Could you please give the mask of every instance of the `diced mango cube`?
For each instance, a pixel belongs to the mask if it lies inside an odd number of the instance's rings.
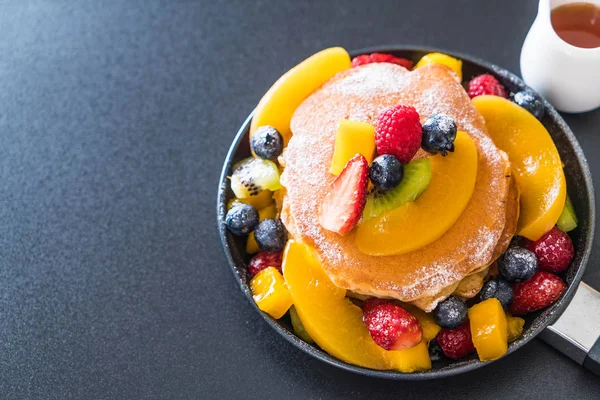
[[[277,215],[277,208],[275,204],[276,203],[272,203],[266,207],[263,208],[258,211],[259,216],[259,220],[262,221],[265,219],[275,219]]]
[[[254,236],[254,232],[249,233],[249,234],[247,238],[246,247],[246,252],[249,254],[254,254],[259,253],[260,249],[256,241]]]
[[[432,313],[427,313],[420,309],[412,305],[405,304],[401,305],[408,311],[416,317],[422,329],[423,335],[423,339],[427,344],[436,337],[439,332],[441,328],[435,321],[434,317]]]
[[[409,348],[389,352],[391,360],[392,359],[396,369],[403,372],[408,373],[419,371],[426,371],[432,369],[431,360],[428,349],[428,343],[424,340],[417,345]]]
[[[514,317],[507,313],[508,342],[510,343],[518,339],[522,334],[525,321],[523,318],[518,317]]]
[[[491,298],[475,305],[468,310],[472,339],[480,360],[483,361],[493,360],[498,358],[505,354],[508,348],[508,334],[507,319],[501,304],[497,298]]]
[[[349,120],[341,120],[339,124],[336,136],[334,152],[330,169],[330,173],[337,176],[341,173],[348,161],[358,153],[362,154],[366,159],[369,164],[372,162],[375,151],[375,127],[367,123]]]
[[[442,53],[429,53],[421,58],[414,68],[416,69],[425,65],[434,64],[441,64],[446,66],[453,70],[458,76],[462,82],[462,61],[454,58]]]
[[[250,284],[251,290],[253,294],[253,298],[260,310],[267,313],[276,319],[280,318],[286,313],[293,303],[292,298],[281,273],[274,267],[267,267],[261,271],[251,280]]]

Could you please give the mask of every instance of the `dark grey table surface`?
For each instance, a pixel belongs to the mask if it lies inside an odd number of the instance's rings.
[[[600,380],[537,339],[519,352],[471,374],[433,382],[405,383],[370,379],[338,370],[303,354],[275,334],[252,309],[235,284],[218,241],[214,211],[219,170],[235,131],[271,83],[296,62],[323,48],[338,44],[350,49],[379,44],[420,44],[470,53],[517,72],[520,47],[538,6],[536,0],[484,1],[271,1],[38,1],[17,0],[0,2],[0,393],[2,399],[214,399],[471,398],[600,399]],[[566,117],[584,148],[595,175],[600,177],[600,111]],[[598,240],[584,280],[600,289]]]

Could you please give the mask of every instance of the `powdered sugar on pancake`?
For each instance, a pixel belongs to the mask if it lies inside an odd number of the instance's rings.
[[[340,73],[309,97],[295,112],[291,125],[293,136],[285,153],[286,167],[282,176],[282,183],[287,191],[281,218],[295,238],[315,247],[329,276],[337,285],[361,294],[389,297],[407,301],[433,296],[489,263],[505,226],[509,166],[507,160],[486,134],[483,119],[474,108],[455,75],[444,66],[432,65],[410,72],[399,66],[384,63],[366,65]],[[414,105],[423,120],[435,113],[448,114],[456,120],[458,128],[469,133],[477,145],[479,157],[478,174],[474,195],[458,222],[442,237],[430,245],[408,254],[381,257],[369,256],[359,252],[354,245],[354,235],[340,236],[322,229],[317,220],[318,209],[334,177],[328,173],[334,148],[336,129],[341,118],[374,123],[381,110],[399,103]]]

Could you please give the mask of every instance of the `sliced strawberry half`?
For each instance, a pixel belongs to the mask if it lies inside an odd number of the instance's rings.
[[[340,174],[332,184],[329,192],[324,199],[320,209],[319,222],[324,229],[344,235],[350,232],[355,226],[360,219],[366,201],[368,184],[368,174],[369,166],[367,161],[364,156],[360,154],[356,154],[346,165]]]

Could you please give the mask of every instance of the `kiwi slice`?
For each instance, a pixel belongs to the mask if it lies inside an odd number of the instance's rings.
[[[279,170],[276,164],[272,161],[251,157],[238,162],[233,168],[233,173],[231,177],[231,188],[235,195],[239,199],[244,199],[253,196],[258,196],[263,190],[267,189],[273,191],[281,188]]]
[[[571,201],[569,196],[567,194],[565,205],[561,214],[557,222],[558,228],[564,232],[568,232],[576,228],[578,223],[578,220],[576,215]]]
[[[394,189],[384,192],[375,189],[369,193],[363,213],[363,222],[367,221],[380,215],[385,212],[398,207],[408,202],[415,201],[428,187],[432,177],[431,166],[431,162],[428,157],[419,160],[411,161],[404,166],[404,175],[402,181]]]
[[[290,317],[293,329],[296,335],[304,341],[310,344],[314,343],[314,342],[307,332],[299,318],[296,310],[293,304],[290,309]]]

